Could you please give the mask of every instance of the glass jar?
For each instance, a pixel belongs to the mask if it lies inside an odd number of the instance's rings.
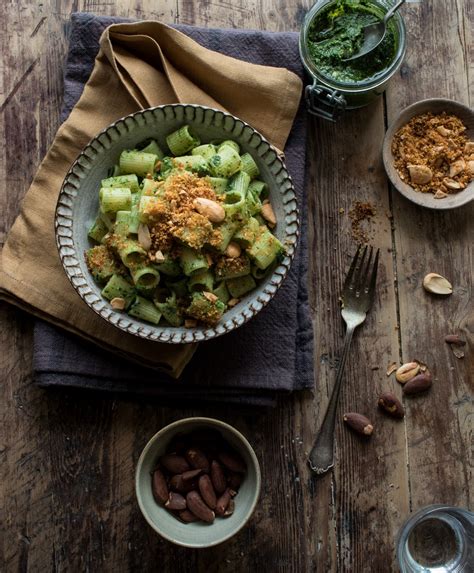
[[[403,60],[406,50],[406,31],[402,16],[398,10],[389,22],[395,37],[396,47],[393,59],[387,67],[375,75],[364,80],[351,82],[339,81],[321,72],[310,57],[308,46],[308,38],[311,24],[321,12],[332,4],[336,5],[338,0],[318,0],[307,14],[301,28],[299,44],[300,56],[305,68],[313,83],[305,87],[305,97],[308,111],[312,114],[334,121],[346,110],[354,109],[366,106],[381,95],[386,88],[388,81],[398,70]],[[381,18],[392,7],[393,2],[386,0],[371,0],[374,10]]]
[[[401,573],[468,573],[474,571],[474,513],[464,509],[442,505],[432,505],[424,508],[412,515],[402,527],[398,535],[397,546],[397,557]]]

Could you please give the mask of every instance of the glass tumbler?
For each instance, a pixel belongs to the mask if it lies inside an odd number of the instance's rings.
[[[474,513],[464,509],[442,505],[433,505],[424,508],[411,516],[402,527],[398,535],[397,546],[397,557],[401,573],[472,573],[474,569]]]

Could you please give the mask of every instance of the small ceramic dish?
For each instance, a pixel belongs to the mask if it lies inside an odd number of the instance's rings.
[[[125,332],[151,340],[169,343],[190,343],[208,340],[236,329],[256,315],[272,299],[288,272],[295,252],[299,231],[298,207],[293,185],[281,155],[265,138],[249,125],[228,113],[198,105],[171,104],[140,111],[118,120],[96,136],[84,149],[73,164],[65,178],[58,200],[55,217],[56,240],[62,264],[72,285],[87,305],[108,322]],[[84,253],[92,244],[86,235],[98,212],[98,192],[102,178],[106,177],[109,168],[118,162],[121,151],[134,148],[139,143],[152,137],[165,149],[167,135],[186,124],[190,126],[203,143],[215,140],[233,139],[240,145],[242,152],[250,152],[260,169],[260,177],[269,185],[269,195],[278,223],[274,233],[285,246],[287,254],[274,270],[233,308],[228,309],[216,327],[197,327],[193,328],[156,326],[113,309],[101,295],[101,288],[93,279],[86,265]]]
[[[136,494],[141,512],[150,526],[160,535],[169,541],[181,546],[193,548],[205,548],[219,544],[229,539],[244,527],[254,511],[260,494],[261,482],[260,468],[255,452],[245,437],[233,427],[219,420],[201,417],[181,419],[165,427],[152,437],[143,450],[138,461],[135,480]],[[164,454],[171,439],[178,434],[187,434],[202,428],[209,428],[219,431],[225,441],[237,451],[246,463],[247,471],[235,500],[235,511],[230,517],[216,519],[211,525],[202,522],[182,523],[154,500],[152,489],[152,473],[160,456]]]
[[[419,192],[406,183],[402,181],[394,165],[394,159],[391,147],[393,137],[398,130],[415,116],[429,112],[436,114],[445,113],[456,115],[464,124],[467,128],[466,134],[468,138],[474,141],[474,114],[473,110],[462,104],[452,100],[437,98],[423,100],[409,106],[402,111],[389,127],[385,136],[383,146],[383,161],[387,175],[394,187],[405,197],[418,205],[432,209],[445,210],[460,207],[467,204],[474,199],[474,180],[463,190],[442,199],[435,199],[433,194]]]

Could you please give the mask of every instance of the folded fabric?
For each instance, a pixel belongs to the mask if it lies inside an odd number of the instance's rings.
[[[117,23],[89,15],[74,17],[77,41],[68,64],[76,85],[66,96],[65,119],[24,200],[19,215],[10,232],[0,260],[0,295],[5,299],[102,346],[169,373],[173,377],[178,377],[196,349],[195,345],[158,344],[123,332],[106,322],[83,303],[69,282],[61,266],[55,243],[53,222],[57,197],[65,174],[78,153],[91,138],[113,121],[138,109],[174,102],[194,103],[220,108],[237,116],[251,124],[279,148],[283,149],[297,109],[301,93],[301,81],[296,74],[284,68],[271,68],[235,59],[206,48],[179,31],[158,22]],[[100,51],[92,67],[98,48],[99,33],[105,31],[100,40]],[[83,89],[80,99],[74,97]],[[74,99],[76,104],[72,110],[70,105]]]
[[[306,284],[307,276],[307,224],[304,188],[306,130],[304,110],[300,107],[285,149],[286,163],[294,182],[301,212],[301,234],[296,256],[289,274],[271,303],[252,320],[232,333],[201,345],[178,382],[171,382],[166,376],[123,360],[40,321],[35,328],[34,368],[36,381],[43,386],[64,386],[95,389],[120,393],[129,392],[160,397],[160,401],[187,400],[225,401],[247,404],[271,405],[278,394],[311,387],[313,383],[313,340]],[[303,73],[298,53],[298,35],[293,33],[272,33],[238,30],[218,30],[179,26],[180,30],[204,47],[217,50],[231,56],[263,66],[283,65],[300,77]],[[115,20],[82,14],[73,15],[70,47],[65,76],[65,116],[76,103],[91,72],[100,34]]]

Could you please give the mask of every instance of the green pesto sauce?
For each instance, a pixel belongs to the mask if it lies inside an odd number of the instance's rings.
[[[341,60],[356,54],[362,46],[364,37],[363,30],[364,26],[381,21],[383,15],[380,10],[368,0],[338,0],[316,15],[310,25],[307,43],[310,57],[319,72],[337,81],[347,83],[358,82],[370,79],[388,67],[394,59],[396,51],[396,40],[392,25],[388,25],[387,32],[383,41],[376,49],[364,56],[353,61],[345,62]]]

